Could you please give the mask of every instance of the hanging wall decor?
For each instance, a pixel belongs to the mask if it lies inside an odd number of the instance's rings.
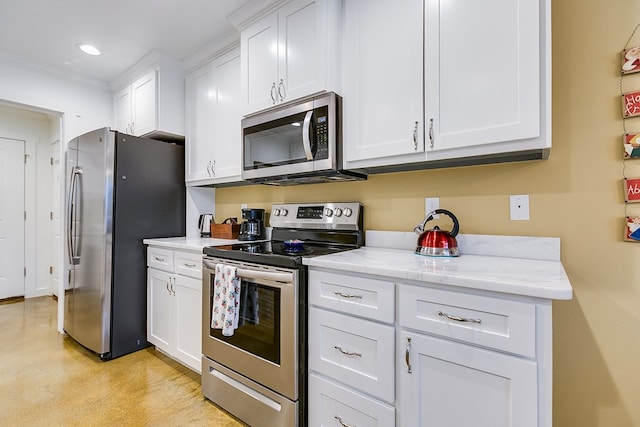
[[[626,217],[626,221],[625,230],[624,240],[628,241],[639,242],[640,240],[640,217]]]
[[[640,203],[640,178],[624,178],[623,181],[625,193],[625,202],[630,203]]]
[[[640,115],[640,91],[633,91],[635,92],[622,93],[622,102],[623,114],[624,118],[634,117]]]
[[[633,159],[640,158],[640,133],[628,133],[623,136],[624,159]]]
[[[623,74],[628,74],[638,72],[640,71],[640,46],[636,46],[631,48],[623,50],[622,53],[622,64],[621,68]]]

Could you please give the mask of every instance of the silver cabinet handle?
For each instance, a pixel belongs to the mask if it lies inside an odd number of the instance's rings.
[[[171,286],[170,287],[170,292],[172,295],[176,295],[174,287],[176,278],[172,277],[170,279]]]
[[[341,426],[346,427],[357,427],[357,426],[349,424],[346,424],[339,415],[335,415],[334,418],[339,422]]]
[[[278,94],[282,103],[286,97],[286,92],[284,84],[283,79],[280,79],[280,81],[278,85]]]
[[[434,137],[433,122],[433,118],[430,119],[429,135],[430,143],[430,147],[433,148],[434,146]]]
[[[335,346],[334,344],[334,349],[338,350],[340,352],[345,355],[349,356],[353,356],[362,357],[362,354],[357,352],[351,352],[343,350],[340,346]]]
[[[132,121],[131,126],[131,134],[133,135],[135,132],[135,122]]]
[[[166,289],[169,294],[171,294],[170,285],[171,278],[169,278],[169,280],[166,284]]]
[[[310,132],[311,125],[311,121],[313,114],[313,110],[307,112],[304,119],[303,124],[302,134],[303,146],[307,160],[312,161],[313,159],[313,154],[311,149]]]
[[[164,258],[160,258],[156,256],[154,257],[155,261],[160,262],[164,262],[165,260]]]
[[[212,167],[212,177],[215,178],[216,176],[216,162],[217,161],[213,160]]]
[[[196,264],[189,264],[185,263],[184,266],[190,268],[194,268],[198,265]]]
[[[418,140],[417,142],[418,134],[418,127],[419,123],[420,122],[416,121],[413,133],[413,139],[414,147],[414,151],[417,151],[418,147]]]
[[[445,317],[450,320],[461,322],[474,323],[478,324],[482,323],[480,319],[466,318],[455,316],[449,314],[441,311],[438,311],[438,316]]]
[[[339,291],[335,291],[334,294],[341,297],[346,298],[355,298],[362,299],[363,297],[362,295],[348,294],[343,293]]]
[[[273,82],[270,92],[271,100],[272,98],[272,103],[275,105],[278,99],[277,98],[277,93],[276,84],[277,83]]]
[[[412,373],[412,370],[410,360],[411,340],[411,338],[407,338],[407,344],[405,352],[405,360],[407,367],[407,373]]]

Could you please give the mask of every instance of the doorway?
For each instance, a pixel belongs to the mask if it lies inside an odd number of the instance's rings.
[[[54,155],[53,150],[60,150],[60,140],[62,115],[15,104],[7,104],[0,101],[0,204],[0,299],[24,296],[26,298],[51,294],[58,290],[52,288],[58,281],[54,276],[59,277],[59,267],[64,263],[54,258],[61,258],[60,250],[54,251],[55,230],[59,236],[59,220],[61,191],[55,191],[56,169],[60,169],[59,155]]]

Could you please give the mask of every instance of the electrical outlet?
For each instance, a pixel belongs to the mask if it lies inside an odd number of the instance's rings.
[[[247,204],[241,204],[241,209],[246,209],[247,208]]]
[[[437,209],[439,209],[439,197],[432,197],[428,198],[425,198],[425,216],[429,214],[431,212]],[[439,215],[434,215],[434,218],[439,218]]]
[[[510,195],[510,220],[530,220],[529,211],[529,195]]]

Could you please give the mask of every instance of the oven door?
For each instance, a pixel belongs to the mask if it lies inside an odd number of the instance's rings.
[[[283,395],[294,401],[298,399],[298,384],[297,375],[299,367],[298,356],[298,270],[205,257],[203,261],[203,356],[208,358],[258,383]],[[220,329],[211,329],[216,264],[223,264],[237,267],[237,275],[241,280],[240,302],[238,327],[231,336],[223,336]]]

